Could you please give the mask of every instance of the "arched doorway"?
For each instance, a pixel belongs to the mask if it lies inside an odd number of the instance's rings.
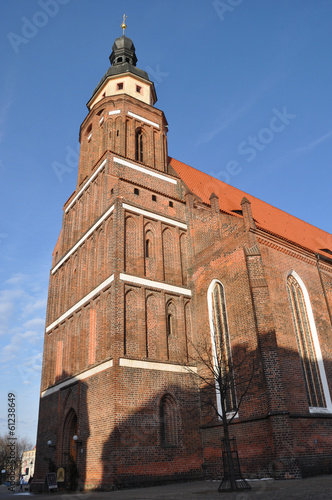
[[[68,462],[69,456],[71,456],[76,463],[77,455],[77,444],[73,438],[77,433],[77,414],[72,408],[68,413],[64,423],[63,442],[63,461],[66,465]]]

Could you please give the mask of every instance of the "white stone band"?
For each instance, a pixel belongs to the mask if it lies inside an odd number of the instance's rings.
[[[150,170],[148,169],[119,158],[113,157],[113,161],[117,163],[128,167],[146,174],[160,179],[173,184],[177,184],[177,180],[166,176],[157,172],[158,171]]]
[[[197,373],[197,368],[190,366],[180,365],[165,363],[146,361],[128,359],[124,358],[119,358],[119,366],[133,368],[137,368],[149,370],[167,371],[169,372],[186,373],[190,374],[193,373]]]
[[[64,263],[77,248],[86,240],[103,221],[112,213],[114,209],[114,205],[112,205],[97,221],[83,236],[65,255],[54,267],[51,272],[53,275],[59,267]]]
[[[94,179],[98,174],[103,167],[105,166],[107,159],[105,159],[102,163],[90,178],[84,185],[78,193],[73,199],[65,210],[65,213],[67,213],[71,207],[82,193],[87,187]]]
[[[126,210],[131,210],[129,211],[157,220],[159,220],[173,226],[176,226],[186,230],[187,229],[187,225],[170,218],[162,216],[158,214],[135,207],[126,203],[121,204]]]
[[[138,284],[149,287],[163,290],[188,296],[191,296],[191,290],[181,287],[176,286],[161,282],[154,281],[147,279],[142,278],[135,276],[128,275],[124,273],[120,273],[120,279],[123,281]]]
[[[158,124],[132,112],[128,111],[127,114],[132,117],[137,119],[143,122],[153,126],[159,129],[159,124]]]
[[[81,308],[84,304],[90,300],[114,280],[114,274],[113,274],[103,282],[97,287],[84,297],[82,299],[69,309],[56,320],[52,323],[46,328],[46,334],[50,331],[56,326],[77,310]]]
[[[67,386],[72,384],[77,381],[86,379],[109,368],[113,367],[113,360],[109,360],[97,366],[87,370],[65,381],[42,392],[41,395],[42,398],[51,394]]]

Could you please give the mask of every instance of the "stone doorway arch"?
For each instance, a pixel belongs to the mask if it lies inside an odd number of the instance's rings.
[[[67,415],[64,423],[63,432],[63,460],[64,464],[68,465],[69,456],[71,456],[76,463],[77,455],[77,446],[75,440],[72,438],[77,434],[77,430],[78,422],[77,415],[74,409],[70,409]]]

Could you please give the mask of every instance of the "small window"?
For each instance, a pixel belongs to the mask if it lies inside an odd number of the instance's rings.
[[[119,130],[117,130],[117,136],[119,136]]]
[[[118,63],[123,61],[123,58],[122,57],[118,57],[117,60]]]
[[[136,161],[138,161],[143,162],[143,134],[141,130],[142,129],[138,129],[135,136],[135,157]]]
[[[122,90],[123,88],[123,82],[121,82],[117,84],[117,90]]]
[[[137,93],[141,93],[142,89],[142,87],[137,85],[136,86],[136,91]]]
[[[172,314],[170,312],[167,316],[166,322],[167,336],[169,336],[174,334],[174,318]]]
[[[157,200],[157,199],[156,195],[152,195],[152,201],[156,202]]]
[[[150,254],[150,241],[148,238],[145,243],[145,254],[146,258],[149,258]]]
[[[111,196],[113,193],[113,189],[112,187],[110,193],[111,191]]]
[[[139,195],[139,189],[138,188],[134,188],[134,193],[135,195]]]
[[[105,108],[101,109],[101,110],[97,112],[97,116],[99,116],[103,113],[104,109]]]
[[[172,207],[173,207],[173,202],[171,201],[169,201],[169,206]]]
[[[128,64],[130,61],[128,57],[125,59]]]

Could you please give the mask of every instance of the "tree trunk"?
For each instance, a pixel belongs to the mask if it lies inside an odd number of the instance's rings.
[[[228,423],[226,409],[225,404],[225,400],[226,399],[222,398],[222,417],[224,434],[224,438],[226,453],[228,467],[231,490],[234,491],[238,489],[236,481],[236,475],[234,467],[233,457],[231,448],[230,444],[230,440],[228,428]]]

